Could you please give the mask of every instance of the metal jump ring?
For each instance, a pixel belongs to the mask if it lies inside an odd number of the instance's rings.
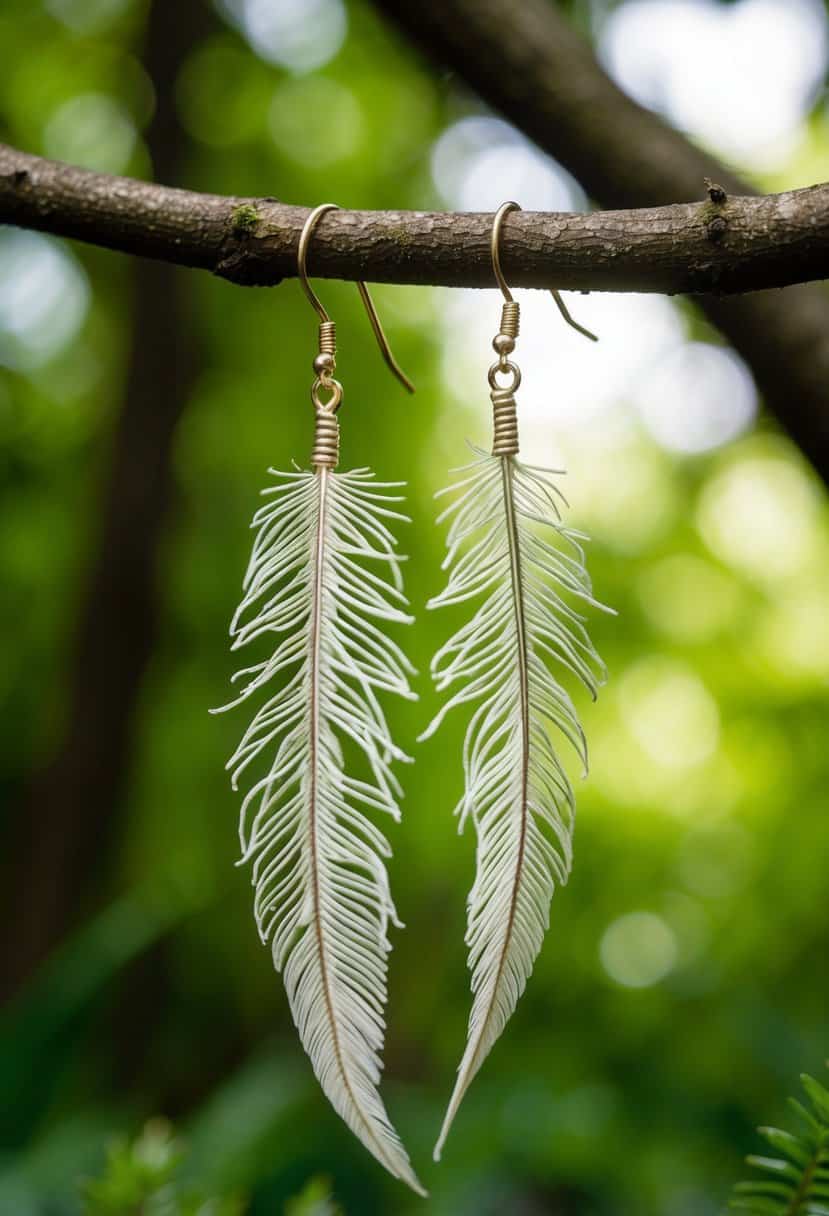
[[[503,364],[499,361],[491,366],[488,373],[488,381],[491,389],[500,393],[508,393],[512,394],[516,392],[521,383],[521,372],[518,366],[508,360]],[[500,385],[496,378],[499,372],[503,374],[512,373],[512,384]]]
[[[333,415],[338,410],[343,398],[343,388],[339,381],[328,378],[324,381],[319,377],[314,380],[311,390],[311,399],[316,408]],[[320,400],[320,389],[331,389],[332,397],[327,401]]]

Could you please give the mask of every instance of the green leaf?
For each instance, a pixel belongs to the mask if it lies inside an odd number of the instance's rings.
[[[310,1180],[299,1195],[287,1202],[285,1209],[285,1216],[340,1216],[340,1209],[333,1200],[330,1180],[322,1177],[315,1177]]]
[[[169,1122],[162,1119],[153,1119],[146,1124],[139,1136],[130,1141],[124,1139],[113,1142],[108,1151],[103,1175],[98,1179],[87,1180],[82,1186],[85,1216],[129,1216],[139,1212],[144,1216],[242,1216],[243,1204],[238,1196],[209,1197],[193,1192],[182,1193],[175,1175],[185,1153]]]
[[[829,1092],[811,1077],[803,1076],[802,1082],[814,1109],[814,1116],[799,1102],[791,1099],[791,1104],[806,1126],[806,1131],[799,1136],[778,1128],[762,1127],[758,1131],[772,1147],[782,1154],[782,1158],[758,1156],[747,1157],[748,1164],[762,1171],[767,1177],[736,1184],[729,1202],[729,1209],[752,1213],[756,1216],[829,1216],[829,1096]]]
[[[795,1136],[785,1131],[769,1127],[760,1127],[759,1132],[771,1146],[779,1151],[795,1163],[805,1167],[814,1158],[814,1151]]]
[[[829,1091],[816,1080],[807,1074],[803,1074],[800,1079],[813,1105],[818,1117],[824,1125],[824,1133],[829,1125]]]

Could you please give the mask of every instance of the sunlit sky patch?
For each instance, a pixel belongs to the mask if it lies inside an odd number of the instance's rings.
[[[341,48],[347,32],[347,15],[341,0],[272,0],[219,0],[219,7],[242,32],[255,52],[268,61],[299,74],[310,72],[327,64]]]
[[[448,127],[435,142],[432,155],[432,174],[436,185],[447,205],[456,210],[493,211],[505,200],[505,190],[530,211],[583,210],[586,204],[585,195],[576,181],[556,162],[538,149],[509,123],[489,116],[470,116],[462,119]]]
[[[635,400],[646,427],[662,447],[681,453],[698,453],[717,447],[735,438],[752,424],[755,416],[757,395],[753,379],[745,364],[731,349],[702,342],[681,342],[662,352],[649,368],[642,383],[636,387]]]
[[[89,287],[85,274],[77,262],[60,243],[37,233],[8,228],[0,231],[0,363],[19,370],[31,370],[45,363],[74,338],[84,321],[89,304]]]
[[[668,300],[657,296],[618,297],[609,294],[584,297],[568,293],[568,303],[577,319],[600,334],[600,342],[594,345],[563,323],[549,295],[539,292],[515,292],[522,305],[521,330],[516,356],[523,373],[520,402],[522,420],[540,420],[554,430],[594,427],[607,415],[635,398],[637,382],[659,354],[683,342],[681,318]],[[443,353],[444,376],[457,395],[470,400],[469,385],[477,389],[472,400],[479,398],[486,381],[486,369],[495,357],[490,346],[500,320],[500,294],[494,291],[461,290],[446,294],[443,311],[446,331]]]
[[[726,5],[710,0],[630,0],[610,14],[599,37],[599,54],[618,83],[641,103],[665,114],[672,123],[731,159],[756,169],[775,168],[791,154],[803,119],[818,93],[827,62],[827,18],[821,0],[742,0]]]

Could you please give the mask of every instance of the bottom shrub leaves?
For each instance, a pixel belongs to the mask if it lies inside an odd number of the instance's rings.
[[[750,1156],[747,1162],[762,1172],[762,1177],[736,1185],[729,1203],[729,1210],[750,1213],[754,1216],[829,1216],[829,1090],[809,1076],[802,1076],[802,1082],[812,1109],[794,1100],[790,1103],[804,1125],[799,1135],[773,1128],[759,1128],[760,1133],[780,1157]]]

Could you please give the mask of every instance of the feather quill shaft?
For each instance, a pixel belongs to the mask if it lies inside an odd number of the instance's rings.
[[[390,762],[407,759],[392,741],[376,690],[413,697],[408,680],[413,668],[377,622],[408,622],[395,538],[387,524],[406,518],[392,508],[400,499],[383,492],[397,485],[377,483],[365,468],[341,474],[321,466],[311,473],[278,474],[253,522],[257,535],[244,584],[244,596],[231,625],[234,650],[269,632],[277,636],[272,658],[236,674],[248,682],[227,709],[242,703],[281,672],[292,672],[254,716],[229,764],[235,789],[250,764],[263,760],[264,774],[253,780],[243,801],[240,820],[241,860],[253,862],[254,911],[262,942],[270,940],[276,969],[282,972],[294,1021],[324,1093],[357,1137],[391,1174],[424,1195],[378,1093],[384,1025],[389,921],[398,925],[383,859],[390,853],[388,843],[363,812],[379,809],[398,820],[400,790]],[[345,770],[344,745],[362,752],[371,779],[358,778]]]
[[[522,464],[513,455],[480,455],[456,487],[457,497],[440,518],[451,520],[444,567],[450,569],[448,585],[428,606],[439,607],[487,595],[476,612],[436,655],[431,667],[438,689],[456,689],[421,738],[432,735],[452,707],[476,701],[464,744],[465,791],[457,808],[461,828],[471,814],[478,834],[476,877],[469,897],[467,941],[473,993],[467,1043],[434,1155],[437,1160],[464,1094],[516,1006],[537,957],[549,919],[549,906],[556,884],[566,882],[571,862],[574,795],[549,733],[552,726],[576,747],[586,771],[586,743],[572,702],[550,670],[550,660],[573,671],[594,695],[606,673],[584,629],[583,618],[563,596],[595,606],[577,533],[563,526],[555,498],[563,498],[547,472]]]

